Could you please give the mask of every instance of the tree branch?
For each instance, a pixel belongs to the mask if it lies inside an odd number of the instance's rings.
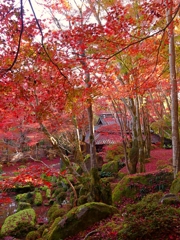
[[[66,79],[67,79],[67,75],[66,77],[62,72],[62,71],[59,67],[52,59],[46,49],[44,45],[44,37],[41,26],[40,25],[35,12],[31,2],[31,0],[28,0],[29,3],[34,16],[35,20],[40,32],[41,36],[41,44],[43,48],[45,53],[49,59],[52,64],[56,67],[62,76]]]
[[[15,57],[12,63],[9,68],[4,69],[0,69],[0,75],[2,75],[3,76],[6,72],[11,71],[15,64],[18,58],[18,57],[20,50],[21,41],[23,33],[24,27],[24,22],[23,15],[24,17],[23,10],[23,0],[20,0],[20,10],[21,8],[20,12],[21,26],[20,33],[19,37],[17,50],[15,56]]]
[[[120,50],[116,52],[108,57],[96,58],[99,59],[110,60],[112,58],[116,56],[132,46],[133,46],[144,41],[145,40],[151,38],[156,35],[158,35],[158,34],[163,32],[164,35],[165,30],[169,27],[172,22],[177,15],[180,9],[180,4],[179,4],[175,12],[173,17],[172,17],[171,21],[168,22],[165,27],[161,29],[154,33],[144,37],[136,41],[129,44]],[[88,59],[93,59],[93,57],[88,57]]]

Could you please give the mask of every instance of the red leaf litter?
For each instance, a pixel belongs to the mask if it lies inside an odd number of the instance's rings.
[[[47,165],[51,167],[58,167],[59,162],[60,162],[59,158],[58,158],[51,160],[44,158],[39,161],[34,161],[30,159],[29,159],[25,162],[24,163],[22,162],[11,163],[10,165],[4,165],[3,168],[3,172],[7,172],[5,173],[8,174],[15,172],[13,171],[18,171],[20,166],[25,165],[23,166],[30,167],[35,166],[40,167],[40,166],[44,167],[45,165],[41,162],[43,162]]]
[[[159,149],[155,149],[151,150],[151,155],[147,162],[146,164],[145,162],[145,168],[146,172],[153,172],[159,170],[158,168],[165,166],[171,166],[172,164],[172,149],[165,149],[157,148]],[[120,171],[124,173],[127,173],[127,168],[125,167],[120,170]]]
[[[151,156],[149,160],[150,162],[145,165],[146,172],[150,172],[158,170],[158,166],[167,165],[169,165],[169,167],[172,163],[172,149],[155,149],[151,151]]]

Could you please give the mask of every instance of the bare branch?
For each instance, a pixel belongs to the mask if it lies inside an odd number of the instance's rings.
[[[18,44],[14,60],[13,61],[9,68],[4,69],[0,69],[0,75],[2,75],[3,76],[6,72],[11,71],[15,64],[18,58],[18,57],[20,50],[21,41],[23,33],[24,27],[24,22],[23,15],[24,17],[23,10],[23,0],[20,0],[20,12],[21,26],[20,33],[19,37]]]
[[[67,75],[66,77],[62,72],[62,69],[59,68],[58,64],[55,63],[50,56],[46,49],[44,45],[44,37],[42,29],[37,18],[36,14],[32,5],[31,0],[28,0],[29,3],[35,19],[36,21],[36,23],[39,29],[41,36],[41,43],[45,53],[49,59],[52,64],[56,67],[62,76],[66,79],[67,79]]]

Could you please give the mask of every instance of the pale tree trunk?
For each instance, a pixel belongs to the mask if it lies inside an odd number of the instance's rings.
[[[88,170],[85,163],[84,162],[84,157],[82,151],[80,141],[81,143],[80,139],[80,135],[77,121],[76,117],[74,115],[73,120],[76,131],[74,132],[76,133],[75,136],[76,152],[76,162],[79,164],[83,171],[84,172],[88,173]]]
[[[151,143],[150,126],[149,121],[149,117],[148,113],[147,104],[146,98],[143,98],[141,99],[142,103],[141,101],[142,107],[142,123],[143,121],[142,125],[144,137],[145,138],[144,141],[144,150],[145,158],[149,158],[150,157]]]
[[[133,174],[137,173],[137,166],[139,158],[139,154],[138,137],[136,128],[136,124],[137,118],[134,114],[132,117],[132,146],[129,153],[129,165],[130,173]]]
[[[94,125],[93,108],[92,101],[89,96],[88,103],[89,105],[87,109],[88,116],[89,132],[89,142],[90,154],[91,170],[93,169],[97,169],[98,170],[97,162],[96,151],[95,141],[94,130]],[[86,87],[87,89],[91,87],[90,84],[90,74],[87,69],[89,68],[84,60],[81,60],[81,63],[85,70],[85,79]],[[84,58],[85,56],[85,51],[83,54]]]
[[[127,107],[131,115],[132,119],[132,146],[129,153],[129,170],[131,174],[133,174],[137,172],[137,166],[139,158],[139,153],[138,138],[137,127],[136,129],[137,122],[136,109],[134,101],[134,99],[129,99],[129,104],[126,104]]]
[[[97,163],[96,150],[95,143],[94,130],[93,115],[92,105],[91,103],[87,110],[88,114],[89,126],[89,137],[90,153],[91,165],[91,169],[96,168],[97,168]]]
[[[120,128],[120,129],[122,140],[124,155],[126,167],[128,173],[130,172],[128,160],[128,155],[127,146],[128,142],[127,135],[127,124],[126,111],[126,107],[124,104],[124,109],[125,111],[123,112],[120,107],[116,102],[116,101],[112,99],[112,104],[114,109],[116,113],[117,118]],[[120,117],[118,113],[120,113],[121,117],[120,119]]]
[[[75,177],[79,178],[80,176],[77,172],[73,167],[71,162],[70,162],[68,157],[63,153],[63,150],[60,145],[57,139],[50,133],[42,122],[39,122],[39,124],[43,133],[46,135],[52,144],[53,148],[57,150],[58,154],[65,165]]]
[[[136,118],[137,116],[136,122],[136,126],[137,136],[139,152],[139,161],[140,167],[139,171],[142,172],[146,171],[145,170],[144,162],[145,158],[144,149],[144,143],[142,134],[141,125],[140,115],[140,111],[139,96],[136,96],[135,100],[136,112]]]
[[[173,162],[174,176],[175,178],[177,174],[180,169],[180,165],[179,148],[179,137],[178,118],[178,91],[176,75],[176,68],[175,66],[176,62],[175,49],[174,38],[174,34],[172,16],[172,11],[173,1],[171,0],[166,0],[167,8],[167,21],[168,25],[170,23],[168,30],[169,38],[169,67],[170,71],[171,91],[171,117],[172,131],[172,135],[173,155]]]

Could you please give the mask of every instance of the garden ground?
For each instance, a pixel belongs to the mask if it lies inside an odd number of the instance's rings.
[[[146,172],[155,172],[160,169],[164,166],[170,165],[172,160],[172,150],[170,149],[164,149],[156,148],[158,149],[153,149],[151,152],[151,158],[147,160],[146,167]],[[33,166],[40,167],[44,165],[42,162],[36,162],[32,160],[30,160],[30,161],[22,163],[18,162],[13,164],[9,166],[4,165],[3,169],[3,173],[10,176],[20,168],[23,167],[23,168],[28,167],[29,168]],[[108,236],[110,240],[116,239],[116,233],[111,231],[111,228],[106,228],[106,231],[104,228],[102,232],[97,231],[92,234],[91,239],[108,239]],[[76,240],[85,239],[85,236],[89,233],[96,230],[98,228],[102,226],[109,221],[110,221],[110,219],[106,219],[102,221],[101,222],[94,225],[85,231],[82,232],[76,236],[68,238],[68,240]],[[60,171],[59,170],[59,159],[50,160],[46,159],[42,159],[42,160],[45,164],[54,168],[54,170]],[[111,218],[111,223],[112,221],[117,222],[121,223],[123,221],[118,217],[115,216]],[[38,209],[39,213],[41,213],[37,215],[42,215],[42,212],[44,212],[44,207]],[[121,169],[122,172],[126,172],[126,168],[122,168],[124,169]]]

